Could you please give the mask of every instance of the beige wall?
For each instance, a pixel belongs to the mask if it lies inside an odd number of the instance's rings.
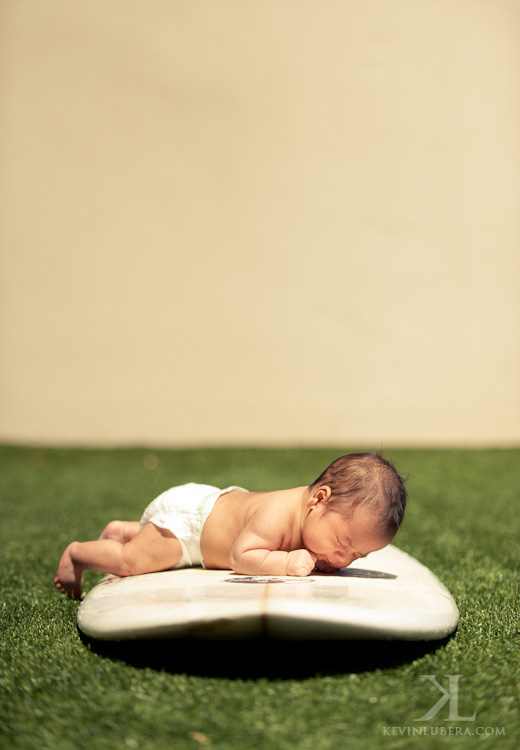
[[[193,444],[510,444],[520,442],[520,4],[513,0],[125,0],[0,0],[1,111],[2,118],[1,217],[0,440],[49,443],[186,445]]]

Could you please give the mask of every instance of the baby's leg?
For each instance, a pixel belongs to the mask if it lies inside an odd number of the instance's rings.
[[[182,549],[179,540],[169,531],[148,523],[128,542],[124,543],[111,539],[104,539],[85,543],[74,542],[67,547],[60,561],[54,583],[59,590],[70,597],[79,598],[81,594],[81,582],[84,569],[124,576],[167,570],[176,565],[182,557]]]
[[[107,525],[99,537],[100,540],[106,539],[110,539],[124,543],[130,542],[140,529],[140,522],[134,522],[114,520]]]

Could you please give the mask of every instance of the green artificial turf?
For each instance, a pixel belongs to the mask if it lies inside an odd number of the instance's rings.
[[[165,488],[188,481],[262,489],[288,487],[311,482],[328,462],[346,450],[257,450],[241,449],[166,451],[136,450],[92,451],[0,447],[1,534],[0,541],[1,639],[0,670],[0,747],[24,750],[122,748],[194,748],[339,750],[345,748],[516,748],[519,741],[519,687],[518,593],[520,450],[390,450],[385,453],[409,479],[409,505],[404,525],[394,542],[430,567],[452,592],[461,611],[458,631],[446,641],[421,644],[384,643],[256,642],[205,643],[169,641],[158,647],[99,645],[82,638],[76,627],[77,603],[62,597],[51,584],[60,555],[69,540],[95,538],[106,523],[114,518],[138,519],[145,505]],[[448,675],[459,675],[458,719],[448,720],[448,703],[430,720],[418,721],[443,695],[425,675],[432,675],[448,690]],[[89,572],[84,579],[88,590],[100,577]],[[460,719],[476,713],[474,721]]]

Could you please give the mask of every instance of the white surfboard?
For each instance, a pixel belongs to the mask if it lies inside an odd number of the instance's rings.
[[[122,578],[107,576],[86,595],[79,608],[77,618],[79,628],[89,637],[104,640],[118,640],[193,637],[210,638],[245,638],[263,635],[287,639],[384,639],[427,640],[444,638],[456,628],[459,613],[452,596],[432,572],[414,558],[392,545],[388,546],[332,574],[313,574],[306,578],[238,575],[230,571],[189,568]]]

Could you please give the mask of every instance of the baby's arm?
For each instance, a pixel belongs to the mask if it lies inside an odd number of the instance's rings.
[[[306,576],[310,574],[315,566],[316,556],[304,549],[285,551],[279,549],[283,542],[283,533],[272,524],[273,518],[268,522],[258,513],[237,538],[231,550],[230,557],[230,564],[235,572],[248,575],[279,575]]]

